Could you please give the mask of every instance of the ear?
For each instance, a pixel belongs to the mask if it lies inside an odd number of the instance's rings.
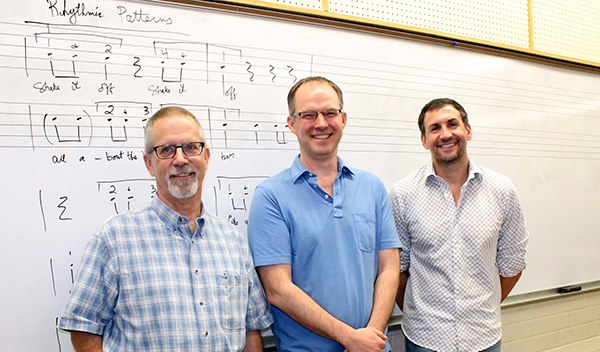
[[[287,123],[288,127],[293,134],[296,134],[296,131],[294,119],[290,116],[288,116],[287,119]]]
[[[470,124],[467,124],[466,128],[467,134],[467,141],[471,141],[472,137],[472,132]]]
[[[208,164],[208,162],[209,161],[211,154],[210,149],[209,149],[207,145],[205,148],[205,159]]]
[[[426,136],[422,134],[421,135],[421,140],[423,147],[427,150],[429,150],[429,147],[426,140]]]
[[[344,110],[344,112],[342,112],[342,129],[344,129],[346,125],[347,121],[347,114]]]
[[[143,157],[145,165],[151,176],[155,177],[154,169],[152,163],[151,157],[149,157],[147,153],[144,153]]]

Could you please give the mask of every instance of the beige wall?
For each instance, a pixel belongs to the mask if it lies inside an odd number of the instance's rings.
[[[597,290],[566,295],[537,302],[502,308],[503,335],[502,352],[534,352],[538,351],[559,352],[600,352],[600,290]]]

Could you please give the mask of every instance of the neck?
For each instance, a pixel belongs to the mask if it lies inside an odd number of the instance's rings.
[[[445,180],[449,185],[458,186],[462,186],[466,181],[468,177],[469,167],[469,161],[467,157],[465,157],[458,160],[453,161],[455,162],[445,163],[441,163],[434,160],[433,163],[435,174]]]
[[[195,228],[195,219],[199,217],[201,213],[202,209],[201,196],[201,191],[200,190],[193,196],[188,198],[180,199],[172,197],[166,197],[160,194],[159,193],[159,198],[170,208],[179,214],[186,217],[189,221],[191,226],[193,225]]]
[[[338,170],[338,164],[336,156],[332,158],[325,160],[316,160],[305,158],[304,159],[302,153],[300,156],[300,160],[305,167],[311,172],[317,176],[317,182],[320,188],[324,191],[331,196],[333,196],[333,185],[337,176]]]
[[[338,169],[337,155],[330,158],[321,160],[316,160],[309,158],[304,157],[304,154],[300,154],[300,159],[301,163],[311,172],[318,176],[323,175],[323,176],[333,174],[337,175]]]

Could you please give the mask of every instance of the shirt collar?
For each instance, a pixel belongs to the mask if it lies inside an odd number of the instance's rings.
[[[295,158],[291,167],[291,171],[292,181],[295,182],[302,176],[306,173],[311,173],[302,163],[300,160],[300,153],[296,158]],[[338,178],[340,174],[344,176],[352,176],[356,174],[350,169],[350,167],[346,165],[344,161],[338,156],[337,158],[338,170]]]
[[[155,196],[152,202],[152,206],[155,210],[159,218],[165,223],[173,226],[178,227],[182,221],[185,221],[186,217],[181,215],[169,207],[156,195]],[[204,222],[203,221],[205,214],[205,210],[203,202],[201,206],[200,222]],[[194,221],[197,219],[188,219],[188,221]]]
[[[482,171],[480,166],[469,159],[469,165],[467,182],[468,182],[472,179],[481,178],[482,176]],[[426,182],[431,179],[437,177],[434,170],[433,163],[430,163],[426,165],[425,174],[425,180]]]

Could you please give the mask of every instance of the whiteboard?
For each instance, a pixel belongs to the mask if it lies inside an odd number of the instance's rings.
[[[309,24],[153,2],[99,0],[92,2],[23,0],[0,3],[0,75],[3,87],[0,97],[0,177],[2,240],[0,251],[0,298],[2,305],[0,324],[2,351],[72,351],[67,334],[56,331],[56,321],[67,302],[83,249],[93,231],[109,216],[143,206],[155,196],[154,185],[143,164],[143,126],[147,118],[162,106],[178,104],[193,112],[205,128],[212,156],[204,189],[204,201],[207,209],[245,230],[248,209],[256,184],[289,166],[298,151],[298,144],[286,125],[286,92],[297,79],[310,75],[323,75],[338,83],[344,92],[348,123],[340,148],[340,155],[348,164],[380,175],[387,187],[429,161],[429,153],[421,147],[416,120],[421,107],[432,98],[447,96],[460,101],[469,113],[474,137],[468,148],[471,159],[511,177],[520,193],[530,234],[528,267],[513,293],[524,293],[599,279],[600,175],[600,76],[463,50],[460,46],[448,47]]]

